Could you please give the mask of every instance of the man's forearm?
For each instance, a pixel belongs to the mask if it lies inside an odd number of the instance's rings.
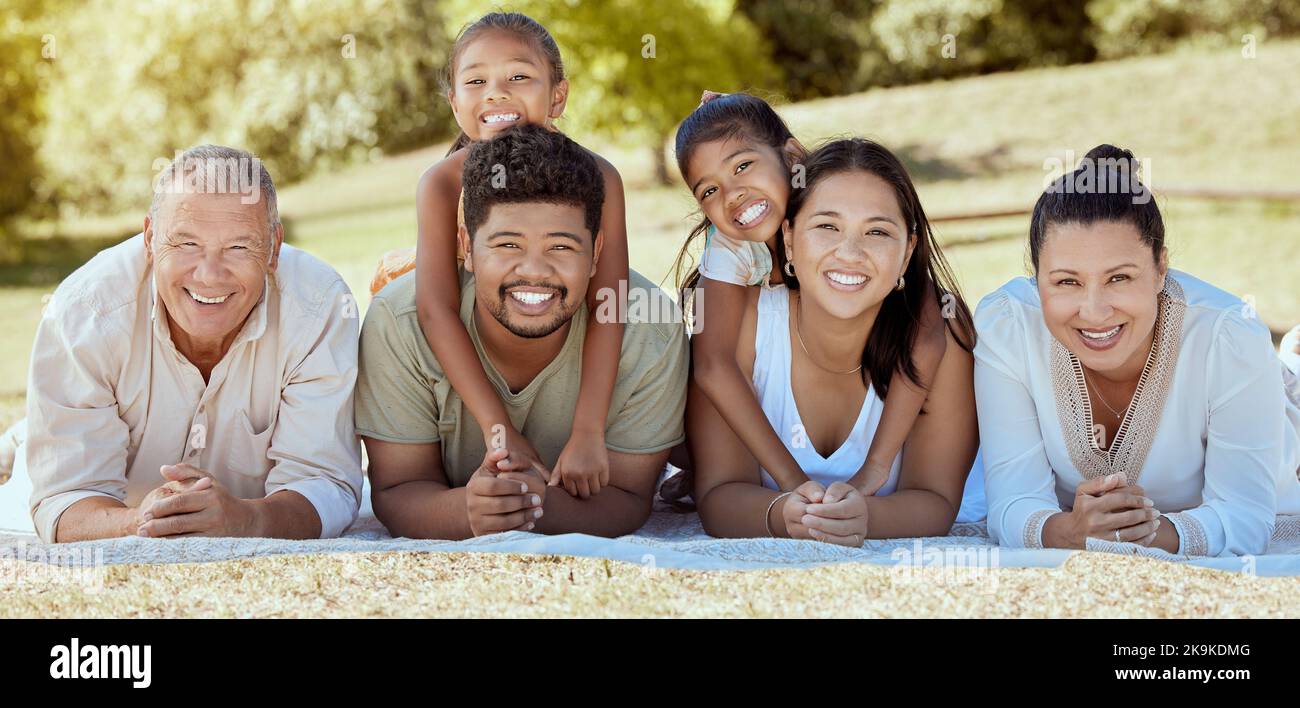
[[[56,525],[55,534],[55,542],[62,543],[135,535],[139,524],[136,508],[128,507],[118,500],[102,496],[95,496],[79,500],[67,508],[61,515]]]
[[[648,518],[651,506],[651,500],[617,487],[611,486],[602,489],[600,493],[584,500],[570,495],[561,487],[552,487],[547,491],[543,505],[544,514],[536,523],[535,532],[544,534],[581,533],[605,537],[614,537],[631,533],[640,528]]]
[[[395,537],[422,538],[457,540],[470,538],[473,534],[469,524],[466,502],[466,491],[464,487],[449,488],[439,483],[428,481],[410,481],[382,490],[376,490],[372,495],[372,503],[376,516]]]
[[[288,539],[315,539],[320,537],[322,524],[319,514],[312,503],[304,496],[294,490],[284,490],[272,494],[262,499],[250,500],[255,510],[255,528],[251,531],[256,537]]]

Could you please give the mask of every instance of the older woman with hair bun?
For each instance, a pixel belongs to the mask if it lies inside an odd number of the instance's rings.
[[[1035,277],[1014,279],[981,301],[976,313],[975,386],[985,468],[989,532],[1004,546],[1086,548],[1090,539],[1141,544],[1188,556],[1263,554],[1275,530],[1300,528],[1300,387],[1273,350],[1269,331],[1238,298],[1188,274],[1169,269],[1161,211],[1138,179],[1132,153],[1104,144],[1090,151],[1077,168],[1052,183],[1034,207],[1029,242]]]

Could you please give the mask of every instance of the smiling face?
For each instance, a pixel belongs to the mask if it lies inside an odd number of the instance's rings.
[[[1075,223],[1058,224],[1049,228],[1040,251],[1037,278],[1045,322],[1053,336],[1065,346],[1090,370],[1122,380],[1139,374],[1147,356],[1158,313],[1158,294],[1163,289],[1168,257],[1162,252],[1159,262],[1154,259],[1151,246],[1143,242],[1136,228],[1127,222],[1102,221],[1087,225]]]
[[[792,161],[802,150],[792,138],[781,152],[743,137],[736,137],[701,144],[691,154],[685,178],[706,217],[726,236],[739,241],[766,242],[775,235],[784,216],[790,192],[790,175],[787,161]]]
[[[475,275],[476,304],[482,307],[507,330],[516,336],[530,339],[546,337],[565,326],[585,300],[590,278],[594,275],[601,245],[599,236],[594,240],[586,226],[584,209],[578,205],[542,203],[509,203],[493,205],[471,240],[463,225],[461,231],[462,246],[467,254],[465,267]]]
[[[851,319],[879,306],[895,287],[912,254],[917,238],[911,234],[893,188],[883,179],[867,172],[853,171],[827,176],[814,186],[793,223],[786,222],[786,256],[793,263],[802,296],[836,318]]]
[[[154,270],[154,279],[178,348],[190,342],[202,347],[228,346],[265,290],[265,276],[275,269],[283,231],[277,226],[274,238],[270,236],[265,205],[260,202],[245,205],[241,194],[199,193],[170,195],[158,206],[156,221],[146,217],[144,236],[147,256]]]
[[[549,126],[551,120],[562,115],[567,99],[568,85],[565,79],[554,85],[550,79],[552,72],[550,63],[534,44],[512,32],[498,31],[485,31],[469,42],[457,56],[452,88],[448,95],[455,118],[462,131],[472,140],[486,140],[514,125],[529,123]]]

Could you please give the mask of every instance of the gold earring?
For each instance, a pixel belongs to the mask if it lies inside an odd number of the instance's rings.
[[[904,289],[905,281],[904,276],[900,275],[895,290],[900,291]]]
[[[783,267],[783,271],[787,277],[795,277],[793,262],[787,260],[787,261]]]

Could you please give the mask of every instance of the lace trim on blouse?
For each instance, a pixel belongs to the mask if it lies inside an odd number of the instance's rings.
[[[1051,344],[1051,372],[1058,417],[1071,460],[1085,479],[1093,479],[1117,472],[1123,473],[1128,485],[1136,484],[1157,431],[1179,353],[1186,302],[1182,287],[1171,277],[1167,277],[1164,288],[1158,297],[1159,303],[1153,343],[1133,397],[1108,449],[1103,449],[1097,435],[1083,370],[1079,360],[1057,339]]]
[[[1187,556],[1204,556],[1208,554],[1208,538],[1203,526],[1195,517],[1183,512],[1178,512],[1165,515],[1173,524],[1178,533],[1180,541],[1178,553]]]
[[[1023,536],[1023,547],[1029,549],[1039,549],[1044,548],[1042,540],[1042,530],[1047,519],[1058,512],[1054,510],[1040,510],[1030,515],[1025,524]]]

